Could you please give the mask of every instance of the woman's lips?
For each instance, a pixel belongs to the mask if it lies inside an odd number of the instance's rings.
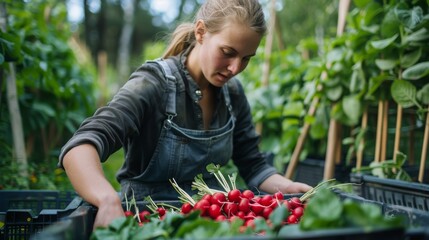
[[[218,77],[219,76],[221,81],[226,81],[230,78],[232,77],[228,74],[227,75],[220,73],[218,73]]]

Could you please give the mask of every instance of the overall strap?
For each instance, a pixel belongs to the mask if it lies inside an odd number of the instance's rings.
[[[235,117],[231,103],[231,101],[229,93],[227,84],[223,84],[225,85],[222,87],[224,92],[224,96],[226,105],[229,111],[231,116],[235,118]]]
[[[173,75],[170,67],[166,60],[160,58],[153,61],[160,65],[165,77],[166,77],[168,88],[168,97],[167,101],[166,110],[167,115],[170,120],[176,116],[177,116],[176,109],[176,77]]]

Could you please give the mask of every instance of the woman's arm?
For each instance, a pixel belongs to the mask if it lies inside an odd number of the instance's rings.
[[[284,177],[279,174],[275,174],[265,179],[267,180],[263,181],[259,187],[259,189],[263,191],[271,194],[279,191],[283,193],[304,193],[310,190],[311,190],[312,187],[306,184],[298,182],[294,182]]]
[[[125,215],[124,213],[119,196],[112,186],[105,177],[98,154],[93,145],[89,144],[85,144],[74,147],[67,152],[63,159],[63,166],[73,186],[79,195],[88,202],[98,208],[98,212],[94,224],[94,228],[101,226],[106,226],[114,219]]]

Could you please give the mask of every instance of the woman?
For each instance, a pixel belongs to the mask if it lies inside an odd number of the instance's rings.
[[[149,195],[154,199],[177,199],[177,195],[168,179],[175,179],[183,189],[191,193],[191,182],[197,174],[203,173],[205,181],[212,186],[216,186],[216,181],[204,168],[210,163],[225,165],[232,158],[240,173],[251,189],[271,193],[277,192],[292,193],[308,191],[311,187],[305,184],[291,181],[278,174],[274,168],[266,163],[264,156],[258,149],[259,139],[252,124],[251,112],[241,84],[233,77],[245,69],[250,59],[254,55],[266,30],[263,12],[257,0],[207,0],[200,8],[193,23],[186,23],[179,25],[173,34],[172,39],[162,60],[146,62],[132,74],[129,80],[119,91],[108,105],[99,109],[93,116],[85,120],[75,134],[63,148],[60,157],[60,164],[65,170],[77,192],[88,202],[99,208],[94,226],[107,226],[113,219],[124,215],[118,194],[104,177],[101,164],[111,154],[123,147],[126,160],[116,176],[122,187],[122,194],[130,195],[132,190],[137,200]]]

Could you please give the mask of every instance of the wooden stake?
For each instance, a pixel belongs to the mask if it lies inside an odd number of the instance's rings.
[[[362,165],[363,159],[364,146],[365,142],[364,138],[362,138],[359,144],[359,146],[357,150],[357,155],[356,168],[359,169],[360,169]],[[363,112],[361,126],[361,131],[365,131],[367,127],[368,121],[368,111],[367,109]]]
[[[335,167],[335,163],[341,161],[336,158],[341,158],[341,152],[336,152],[337,150],[341,151],[341,140],[339,134],[340,125],[339,122],[331,118],[330,123],[328,137],[328,141],[327,150],[325,158],[324,175],[324,180],[330,179],[334,177]],[[341,36],[343,33],[345,28],[347,12],[350,5],[350,0],[340,0],[339,5],[338,19],[337,26],[337,36]]]
[[[303,148],[304,144],[310,128],[310,123],[306,122],[303,127],[302,131],[299,137],[290,161],[287,168],[285,175],[286,178],[291,179],[292,179],[294,173],[297,165],[299,161],[299,157]],[[314,97],[307,114],[309,116],[314,116],[319,101],[319,97]]]
[[[335,147],[338,135],[338,126],[339,122],[334,119],[331,119],[330,121],[328,137],[328,142],[326,155],[325,159],[324,176],[324,180],[330,179],[334,177],[335,161]]]
[[[336,131],[335,152],[334,163],[337,165],[341,164],[342,158],[341,154],[342,150],[342,125],[340,124],[336,124]],[[335,164],[333,168],[335,169]]]
[[[385,161],[386,159],[387,141],[388,131],[388,114],[389,104],[387,100],[384,101],[383,118],[383,128],[382,139],[381,148],[380,159],[381,161]]]
[[[408,139],[410,139],[410,141],[408,141],[408,152],[407,161],[409,164],[410,165],[415,165],[415,147],[414,149],[415,143],[416,142],[411,140],[415,139],[415,133],[416,115],[414,114],[409,114],[409,119],[408,117],[409,123],[409,124],[411,127],[410,131],[408,133]]]
[[[423,182],[424,178],[425,164],[427,155],[427,151],[429,142],[429,106],[428,108],[428,113],[426,114],[426,118],[424,135],[423,139],[422,152],[421,156],[419,173],[418,180],[419,182]]]
[[[400,139],[401,135],[402,115],[403,110],[402,106],[398,104],[397,107],[396,125],[395,136],[394,148],[393,155],[393,160],[396,160],[396,154],[399,150]]]
[[[382,139],[383,121],[383,109],[384,111],[383,105],[383,101],[379,99],[378,106],[377,124],[376,135],[376,141],[375,152],[374,161],[376,162],[380,162],[380,156],[381,156],[380,152]]]

